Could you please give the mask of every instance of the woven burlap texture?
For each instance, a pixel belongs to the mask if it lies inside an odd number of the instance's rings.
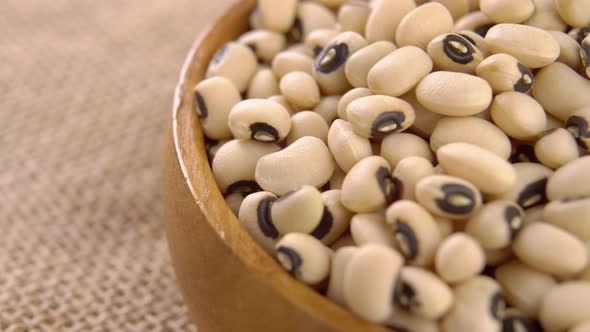
[[[186,0],[117,0],[83,1],[61,0],[41,1],[1,0],[0,9],[0,331],[143,331],[194,331],[176,286],[163,230],[159,188],[161,146],[174,88],[183,59],[199,31],[225,8],[230,1]]]

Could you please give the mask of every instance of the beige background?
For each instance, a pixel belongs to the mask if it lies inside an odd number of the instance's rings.
[[[102,0],[98,1],[80,0],[0,0],[0,331],[194,331],[176,289],[162,227],[159,193],[159,162],[162,137],[176,79],[183,59],[197,33],[228,4],[229,0]]]

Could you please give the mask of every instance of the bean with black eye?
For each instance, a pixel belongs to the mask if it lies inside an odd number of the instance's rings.
[[[442,239],[438,225],[430,213],[417,203],[407,200],[400,200],[388,207],[386,211],[386,222],[392,225],[396,247],[410,265],[427,267],[431,265],[438,246]]]
[[[416,267],[407,266],[402,268],[395,294],[395,302],[401,307],[419,316],[429,319],[436,320],[443,316],[451,307],[453,300],[453,293],[449,286],[434,274],[427,270]]]
[[[571,68],[575,70],[582,65],[580,56],[581,48],[579,44],[576,40],[567,34],[561,31],[548,31],[552,36],[558,43],[560,47],[560,53],[557,61],[561,62],[567,65]]]
[[[312,111],[320,115],[325,121],[329,125],[338,118],[338,107],[340,100],[342,96],[338,95],[328,96],[322,97],[319,104],[314,107]]]
[[[547,197],[550,201],[561,199],[573,198],[585,196],[590,196],[590,156],[586,156],[572,161],[566,164],[554,172],[549,178],[547,182]]]
[[[530,18],[536,9],[532,0],[480,0],[480,10],[493,21],[496,23],[520,23]]]
[[[311,75],[300,71],[294,71],[296,72],[291,72],[282,77],[279,84],[281,93],[283,94],[289,103],[293,104],[302,109],[310,109],[316,106],[320,101],[320,92],[317,84]]]
[[[342,31],[353,31],[363,35],[365,34],[365,29],[369,16],[371,13],[371,9],[368,4],[364,1],[358,1],[349,1],[345,3],[339,8],[337,16],[337,20],[341,27]]]
[[[509,91],[498,94],[494,99],[491,106],[491,116],[494,123],[508,135],[513,138],[523,141],[531,141],[535,139],[544,131],[547,124],[547,117],[541,105],[533,98],[523,93],[513,91]]]
[[[239,220],[246,230],[262,248],[270,254],[274,254],[274,247],[279,238],[279,233],[271,221],[270,216],[270,204],[277,200],[277,196],[269,192],[261,191],[247,195],[240,205],[238,216]]]
[[[344,278],[344,296],[346,303],[352,312],[371,322],[378,323],[383,323],[390,317],[394,310],[393,296],[401,268],[403,264],[403,259],[401,255],[394,250],[385,246],[376,244],[368,244],[359,248],[353,255],[346,267]]]
[[[230,208],[232,211],[236,216],[239,214],[239,210],[242,203],[245,197],[242,193],[234,193],[227,195],[225,198],[226,203]]]
[[[319,29],[333,29],[336,23],[336,16],[332,11],[320,4],[312,2],[300,2],[297,7],[296,19],[301,23],[299,25],[300,29],[299,33],[301,37],[297,40],[305,40],[308,35],[312,32]]]
[[[280,234],[284,235],[295,232],[310,234],[321,240],[331,228],[333,224],[332,218],[323,218],[324,214],[324,206],[322,196],[318,189],[312,186],[306,185],[287,193],[269,205],[269,213],[270,221]]]
[[[317,285],[328,278],[330,270],[331,250],[314,237],[303,233],[290,233],[281,238],[276,245],[276,257],[281,267],[297,279],[308,285]]]
[[[257,2],[261,25],[268,29],[278,32],[283,33],[287,32],[292,26],[295,20],[297,7],[299,0],[289,0],[278,2],[274,0],[258,0]]]
[[[512,154],[509,159],[512,164],[523,162],[530,162],[528,163],[539,162],[535,155],[534,148],[534,144],[524,143],[514,141],[513,146],[513,150]]]
[[[247,46],[241,43],[235,42],[230,42],[226,44],[214,55],[207,68],[206,74],[206,78],[221,76],[229,79],[240,92],[245,92],[249,82],[256,72],[257,68],[257,58],[253,51]]]
[[[575,281],[564,282],[553,288],[543,297],[539,313],[539,318],[543,327],[547,331],[562,331],[586,320],[590,317],[590,282]]]
[[[465,232],[475,238],[485,250],[496,250],[505,248],[510,245],[513,239],[523,227],[524,215],[524,211],[516,203],[509,201],[493,201],[484,205],[467,223],[465,228]]]
[[[507,54],[499,53],[486,58],[476,67],[475,71],[478,76],[486,80],[492,88],[495,94],[497,94],[508,91],[514,91],[523,93],[527,93],[532,87],[534,82],[534,77],[532,72],[518,61],[515,57]]]
[[[448,237],[441,242],[436,252],[434,263],[436,273],[444,280],[448,283],[460,283],[473,278],[483,270],[485,263],[485,258],[483,250],[477,241],[473,238],[465,233],[457,232]]]
[[[362,159],[372,155],[373,153],[371,144],[368,138],[360,136],[353,130],[352,125],[348,122],[337,118],[331,125],[328,134],[328,145],[333,157],[340,168],[346,173],[348,173],[354,165]]]
[[[483,60],[484,56],[480,50],[466,38],[456,33],[441,34],[435,38],[428,44],[427,49],[428,54],[432,59],[436,68],[442,70],[461,72],[473,74],[477,65]]]
[[[247,95],[247,99],[259,99],[268,98],[272,96],[280,93],[279,87],[279,83],[276,78],[274,74],[270,68],[262,65],[252,78],[249,84]]]
[[[426,52],[419,48],[414,46],[408,46],[397,49],[381,59],[369,70],[367,78],[367,84],[373,93],[387,95],[396,97],[400,96],[414,88],[425,76],[431,72],[433,65],[432,61]]]
[[[401,21],[396,31],[396,43],[399,47],[408,46],[416,46],[424,50],[433,38],[441,34],[451,32],[453,25],[453,18],[451,14],[445,6],[436,2],[432,2],[417,7],[407,14]]]
[[[465,219],[470,217],[474,212],[478,210],[482,203],[481,193],[474,185],[462,179],[456,177],[445,175],[433,175],[424,178],[417,183],[416,188],[416,198],[418,202],[433,214],[454,219]]]
[[[483,37],[475,32],[470,30],[462,30],[454,32],[462,36],[462,37],[466,39],[473,45],[477,47],[482,54],[484,58],[488,56],[490,53],[489,49]]]
[[[330,278],[326,296],[334,302],[343,306],[347,306],[344,297],[344,282],[345,272],[349,262],[358,249],[356,246],[345,246],[336,250],[332,256],[331,265]]]
[[[481,11],[477,10],[467,14],[456,20],[453,27],[452,31],[457,32],[462,30],[466,30],[473,31],[483,37],[485,37],[485,33],[482,34],[483,30],[480,28],[486,26],[493,25],[492,20]]]
[[[365,88],[354,88],[345,93],[339,101],[338,106],[338,115],[340,119],[348,121],[347,114],[346,112],[349,104],[355,100],[364,97],[373,95],[369,89]]]
[[[586,267],[588,260],[588,253],[583,243],[573,235],[551,224],[540,222],[535,222],[524,227],[515,239],[512,246],[515,254],[519,259],[528,265],[540,271],[560,277],[570,277],[580,272]]]
[[[294,114],[291,118],[291,128],[287,137],[287,144],[291,144],[300,138],[306,136],[313,136],[319,138],[326,144],[329,128],[329,127],[324,119],[318,113],[310,111],[304,111]]]
[[[223,145],[217,152],[212,162],[212,172],[217,184],[222,192],[229,194],[234,192],[247,193],[255,192],[260,190],[260,186],[255,182],[255,171],[256,165],[260,158],[267,155],[280,150],[280,147],[274,144],[263,143],[250,140],[239,140],[235,139]]]
[[[502,322],[502,332],[542,332],[543,329],[538,321],[524,315],[520,313],[507,312],[506,316]]]
[[[590,216],[590,196],[559,200],[555,200],[546,205],[543,212],[543,221],[557,226],[575,235],[583,241],[590,241],[590,219],[587,217]]]
[[[360,88],[364,88],[368,87],[368,76],[373,66],[385,57],[397,49],[397,47],[392,42],[386,41],[378,41],[359,50],[349,58],[345,65],[345,73],[348,80],[354,87]]]
[[[579,44],[589,35],[590,35],[590,25],[587,26],[578,28],[571,29],[568,33],[571,37],[575,39]]]
[[[404,199],[415,200],[415,187],[418,182],[425,177],[432,175],[434,175],[434,168],[430,160],[419,156],[408,156],[395,163],[395,167],[392,175],[395,180],[400,183],[401,190],[402,194],[401,198]],[[382,154],[384,150],[384,148],[382,144]]]
[[[285,107],[278,103],[264,99],[250,99],[239,102],[231,109],[228,119],[228,125],[234,137],[238,139],[250,139],[262,142],[276,142],[282,140],[287,136],[290,129],[290,114]]]
[[[534,98],[541,104],[546,111],[561,120],[566,121],[571,114],[578,109],[589,106],[590,86],[590,80],[585,79],[580,75],[565,64],[558,62],[554,63],[541,69],[535,76],[535,83],[532,90]]]
[[[264,189],[272,192],[278,195],[282,195],[292,190],[305,185],[310,185],[316,187],[321,187],[329,181],[334,171],[334,162],[332,157],[328,148],[322,140],[318,138],[310,136],[306,136],[299,139],[282,150],[265,156],[259,159],[256,165],[255,176],[257,183]],[[233,165],[240,165],[239,161]]]
[[[307,55],[300,53],[292,51],[282,51],[276,55],[273,59],[271,63],[271,67],[275,75],[279,80],[288,73],[298,71],[302,71],[311,74],[313,65],[313,58]]]
[[[586,37],[585,37],[583,41],[581,43],[581,49],[579,53],[580,54],[582,69],[583,74],[588,78],[590,78],[590,35]]]
[[[316,228],[316,232],[311,234],[320,239],[324,244],[329,245],[342,236],[349,228],[353,214],[347,209],[344,206],[341,202],[341,190],[337,189],[333,189],[325,191],[321,194],[324,206],[321,225],[323,221],[324,225],[332,224],[327,230],[324,229]],[[323,236],[318,236],[323,234]]]
[[[383,158],[378,156],[371,156],[363,159],[354,165],[347,174],[342,185],[342,203],[350,210],[358,213],[373,212],[383,208],[400,198],[399,186],[391,176],[391,168],[387,161]]]
[[[551,169],[540,164],[525,162],[513,164],[514,169],[516,172],[516,184],[508,191],[493,198],[497,199],[514,201],[518,203],[523,209],[527,209],[547,203],[547,197],[545,193],[548,178],[553,172]]]
[[[313,50],[314,56],[317,56],[326,45],[341,32],[335,29],[318,29],[308,33],[303,43],[309,48]]]
[[[567,163],[576,159],[579,157],[579,151],[574,137],[566,129],[560,128],[555,128],[546,131],[541,134],[534,147],[536,156],[543,165],[551,168],[556,169]]]
[[[568,25],[562,19],[559,15],[555,7],[555,4],[553,0],[533,0],[535,10],[532,16],[523,23],[524,24],[546,30],[565,31],[568,29]]]
[[[424,318],[402,308],[397,305],[394,309],[394,313],[384,324],[387,328],[393,331],[398,332],[439,332],[440,330],[436,321],[429,319]]]
[[[556,280],[548,274],[541,272],[530,267],[517,260],[514,260],[498,267],[495,274],[497,280],[503,288],[507,302],[512,306],[517,308],[530,317],[537,317],[541,301],[546,293],[557,284]]]
[[[350,225],[350,233],[356,245],[361,246],[369,244],[378,244],[393,248],[395,245],[395,240],[390,228],[387,224],[384,216],[380,213],[358,213],[352,217]]]
[[[415,114],[413,109],[410,104],[401,99],[383,95],[373,95],[354,100],[348,106],[346,112],[348,120],[357,134],[368,138],[383,137],[393,133],[404,131],[411,126],[415,118]]]
[[[365,33],[367,40],[371,43],[382,40],[389,41],[394,41],[396,36],[396,31],[400,23],[407,13],[413,10],[416,6],[415,2],[411,0],[376,0],[373,4],[371,12],[366,24]]]
[[[357,33],[348,31],[340,34],[330,41],[330,42],[316,57],[312,68],[313,75],[324,94],[329,95],[340,94],[345,92],[350,88],[350,84],[346,78],[344,68],[346,62],[350,56],[360,49],[366,46],[367,42],[364,37]]]
[[[442,331],[446,332],[465,331],[500,331],[502,325],[502,321],[505,317],[506,305],[500,285],[493,279],[485,276],[477,276],[457,286],[453,289],[454,301],[452,308],[442,321]]]
[[[231,132],[228,126],[228,119],[231,108],[242,100],[239,92],[231,81],[224,77],[212,77],[202,81],[196,85],[193,91],[195,96],[194,107],[196,113],[200,120],[201,127],[205,136],[211,139],[218,140],[231,138]]]
[[[259,30],[253,30],[245,33],[238,38],[238,42],[250,47],[254,52],[258,58],[266,63],[270,63],[274,56],[284,49],[286,45],[286,40],[283,34],[268,30],[263,29]]]

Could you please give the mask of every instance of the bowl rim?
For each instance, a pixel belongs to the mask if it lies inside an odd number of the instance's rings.
[[[214,19],[197,37],[184,61],[174,93],[172,113],[172,130],[175,161],[179,163],[180,169],[193,198],[204,218],[214,231],[216,236],[245,267],[249,271],[266,283],[280,296],[286,299],[298,309],[319,320],[328,326],[341,330],[388,331],[382,327],[364,320],[296,280],[280,267],[276,260],[264,251],[247,232],[242,226],[227,204],[207,204],[219,200],[225,201],[218,187],[210,188],[200,184],[215,183],[204,147],[204,137],[197,117],[193,111],[194,97],[192,91],[194,84],[203,79],[206,66],[216,49],[202,49],[202,45],[207,45],[222,24],[252,11],[257,0],[232,0],[225,8],[220,16]],[[225,43],[236,36],[222,36]]]

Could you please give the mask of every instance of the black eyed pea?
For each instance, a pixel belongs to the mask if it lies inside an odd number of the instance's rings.
[[[534,148],[534,144],[529,143],[525,143],[514,141],[513,144],[513,152],[509,160],[511,163],[530,162],[539,162],[535,155]]]
[[[427,49],[428,54],[433,60],[435,68],[442,70],[469,73],[473,74],[477,65],[481,62],[484,56],[480,50],[470,41],[466,38],[456,33],[441,34],[435,38],[428,44]]]
[[[329,216],[325,217],[324,212],[324,206],[322,196],[319,190],[313,186],[306,185],[287,193],[269,205],[269,222],[280,234],[284,235],[296,232],[309,234],[319,239],[323,238],[332,227],[333,221]]]
[[[334,189],[325,191],[321,194],[324,206],[324,210],[322,220],[325,220],[325,224],[331,224],[328,230],[319,230],[313,235],[319,238],[324,244],[329,245],[331,244],[343,235],[349,228],[353,214],[342,205],[341,200],[341,191],[337,189]]]
[[[579,151],[575,140],[568,130],[561,128],[553,128],[542,133],[540,138],[536,142],[534,147],[535,151],[535,155],[542,164],[551,168],[556,169],[571,161],[576,160],[579,156]]]
[[[539,332],[543,331],[539,321],[525,315],[518,311],[513,308],[509,308],[506,313],[506,315],[502,322],[502,332]]]
[[[515,57],[507,54],[499,53],[488,57],[481,62],[475,70],[477,75],[487,81],[492,88],[495,94],[510,91],[526,93],[532,88],[534,81],[534,77],[532,72],[518,61]]]
[[[540,68],[551,64],[558,58],[560,50],[559,44],[547,31],[537,28],[524,25],[509,23],[501,23],[490,28],[485,38],[486,42],[493,53],[505,53],[514,56],[521,63],[528,68]]]
[[[580,44],[590,33],[590,25],[584,27],[572,29],[568,32],[568,36],[569,35],[573,38]]]
[[[200,120],[201,127],[206,137],[215,140],[226,139],[231,138],[231,132],[228,126],[228,117],[231,110],[234,105],[241,101],[240,93],[229,79],[222,77],[212,77],[202,81],[194,87],[194,93],[195,98],[194,105],[194,110]]]
[[[524,209],[527,209],[547,203],[547,198],[545,192],[548,178],[554,172],[549,168],[538,163],[521,162],[521,163],[512,164],[517,175],[516,184],[508,191],[495,197],[495,199],[515,201]]]
[[[322,140],[318,138],[310,136],[304,136],[282,150],[265,156],[260,158],[256,166],[255,175],[256,181],[263,189],[274,193],[278,195],[282,195],[294,189],[307,184],[316,187],[320,187],[327,183],[332,176],[334,168],[334,162],[329,150]]]
[[[477,10],[469,13],[456,20],[453,27],[452,31],[457,32],[462,30],[466,30],[473,31],[484,38],[487,31],[487,29],[482,29],[483,26],[488,28],[493,25],[492,20],[488,17],[481,11]]]
[[[555,200],[580,197],[585,196],[590,196],[590,156],[586,156],[570,162],[566,164],[554,172],[549,178],[546,189],[547,197],[551,201]]]
[[[552,276],[536,270],[516,260],[514,260],[498,267],[495,273],[496,279],[502,287],[507,301],[510,305],[518,309],[530,317],[537,317],[541,301],[546,293],[558,284]]]
[[[567,34],[561,31],[549,31],[553,38],[557,41],[560,46],[560,55],[556,61],[563,63],[567,65],[571,68],[575,70],[581,66],[581,59],[580,55],[581,49],[580,45],[576,41],[576,40]]]
[[[349,104],[346,111],[347,118],[353,129],[358,135],[369,138],[383,137],[393,133],[404,131],[412,125],[415,118],[415,114],[411,105],[403,100],[398,98],[382,95],[374,95],[356,99]]]
[[[304,43],[308,48],[313,50],[314,56],[317,56],[326,45],[341,32],[335,29],[318,29],[310,32],[306,37]]]
[[[559,15],[555,7],[554,0],[532,0],[535,6],[535,10],[532,16],[522,24],[524,24],[535,27],[549,31],[549,30],[562,31],[567,31],[568,27],[567,23],[564,22]]]
[[[436,321],[429,319],[427,319],[412,313],[399,307],[394,307],[394,313],[387,321],[384,325],[389,329],[399,332],[439,332],[440,330]]]
[[[433,67],[433,63],[431,59],[425,51],[415,46],[406,46],[398,49],[392,52],[380,60],[369,70],[367,78],[367,83],[372,92],[376,94],[382,94],[396,97],[404,94],[413,89],[424,77],[430,73]]]
[[[427,270],[418,267],[404,266],[401,271],[399,281],[395,293],[395,301],[401,307],[417,315],[427,319],[436,320],[442,317],[451,307],[453,300],[453,293],[449,286],[433,273]]]
[[[380,213],[360,213],[353,216],[351,220],[350,227],[351,235],[356,245],[361,246],[369,244],[378,244],[393,248],[395,245],[395,240],[390,228],[387,224],[384,216]]]
[[[459,232],[453,234],[442,241],[437,250],[434,262],[436,273],[444,280],[448,283],[460,283],[476,277],[483,269],[485,264],[485,256],[483,250],[476,240],[464,233]]]
[[[290,145],[302,137],[307,136],[311,136],[319,138],[326,144],[329,128],[329,127],[320,114],[310,111],[303,111],[295,114],[291,117],[291,128],[287,137],[287,144]]]
[[[333,29],[336,23],[336,16],[331,10],[320,4],[312,2],[300,2],[297,8],[296,21],[300,22],[294,25],[293,29],[300,29],[294,33],[299,34],[299,38],[296,40],[305,40],[308,35],[315,30],[324,29]]]
[[[442,146],[450,143],[459,142],[464,142],[479,146],[489,151],[493,152],[504,159],[508,159],[511,154],[511,142],[504,132],[489,122],[480,118],[471,116],[473,117],[446,117],[439,120],[436,124],[430,138],[430,145],[433,151],[437,151]]]
[[[284,33],[291,29],[296,17],[296,12],[299,0],[289,0],[278,2],[275,0],[258,0],[258,10],[260,14],[260,24],[266,28],[277,32]]]
[[[568,330],[568,332],[590,332],[590,320],[586,320],[582,322],[573,326],[573,327]]]
[[[316,106],[320,101],[320,93],[318,85],[310,74],[299,71],[291,72],[282,77],[280,81],[280,91],[287,100],[290,103],[302,109],[310,109]]]
[[[480,0],[480,10],[493,21],[496,23],[520,23],[530,18],[536,9],[532,0]]]
[[[492,100],[492,89],[488,83],[482,78],[463,73],[444,71],[438,71],[430,74],[423,78],[416,88],[416,96],[419,102],[431,111],[444,115],[451,116],[467,116],[476,114],[485,110],[490,104]]]
[[[369,86],[367,81],[369,73],[372,67],[382,59],[397,49],[397,47],[392,42],[386,41],[377,41],[359,50],[349,58],[345,65],[345,75],[352,86],[359,88],[365,88]]]
[[[462,30],[454,32],[462,36],[462,37],[466,39],[473,45],[477,47],[484,57],[484,58],[488,56],[490,53],[489,49],[486,43],[484,38],[480,35],[473,31],[467,30]]]
[[[363,36],[357,33],[348,31],[340,34],[330,41],[316,57],[312,68],[313,76],[318,83],[323,93],[327,95],[342,94],[350,89],[350,84],[346,78],[344,69],[347,59],[358,50],[366,46],[367,42]]]
[[[381,40],[390,41],[394,41],[396,36],[396,31],[400,23],[406,14],[413,10],[416,6],[415,2],[411,0],[376,0],[373,4],[371,13],[367,21],[365,29],[365,35],[369,43],[373,43]]]
[[[434,175],[423,178],[416,185],[415,194],[418,202],[433,214],[454,219],[464,219],[468,218],[479,209],[482,203],[482,199],[481,194],[477,188],[469,182],[459,178],[447,175]]]
[[[230,194],[225,197],[225,201],[232,211],[236,216],[239,214],[240,207],[244,199],[244,195],[241,193],[233,193],[231,194]]]
[[[397,180],[401,185],[402,199],[415,200],[415,185],[423,178],[434,174],[434,168],[430,160],[419,156],[408,156],[395,163],[396,165],[392,174],[393,178]],[[385,149],[382,144],[382,154]],[[384,158],[388,159],[385,155]]]
[[[313,65],[313,58],[305,54],[300,53],[292,51],[282,51],[275,56],[272,61],[271,66],[273,72],[278,79],[280,79],[288,73],[298,71],[302,71],[311,74]]]
[[[281,238],[276,245],[276,257],[281,267],[298,280],[308,285],[318,285],[328,278],[330,270],[331,250],[314,237],[303,233],[290,233]]]
[[[394,310],[393,296],[403,262],[402,256],[394,250],[385,246],[374,244],[369,244],[359,248],[353,255],[346,267],[344,278],[344,297],[347,304],[351,311],[365,319],[371,322],[378,323],[384,323],[391,315]]]
[[[582,71],[584,75],[588,78],[590,78],[590,36],[588,36],[582,41],[581,46],[580,55],[582,67],[583,67]]]
[[[543,327],[547,331],[562,331],[572,327],[586,320],[590,317],[590,282],[576,281],[572,281],[562,283],[548,291],[548,293],[543,297],[539,313],[539,318]]]
[[[486,267],[496,267],[500,265],[509,261],[514,258],[513,252],[510,246],[502,249],[490,250],[484,250],[486,265]]]
[[[508,191],[516,184],[516,172],[510,163],[504,159],[489,151],[476,145],[460,142],[455,142],[443,146],[438,149],[436,153],[439,163],[443,168],[446,174],[452,175],[463,179],[470,182],[482,192],[488,194],[500,194]]]
[[[442,321],[442,331],[446,332],[469,331],[487,332],[500,331],[505,314],[506,308],[506,304],[502,294],[502,289],[494,279],[484,276],[476,276],[453,288],[454,300],[452,308]]]
[[[276,196],[269,192],[262,191],[250,194],[244,198],[240,207],[238,215],[239,220],[246,230],[254,239],[258,244],[262,246],[265,251],[270,254],[274,254],[274,248],[276,243],[279,239],[279,233],[270,221],[270,204],[278,199]]]
[[[516,203],[509,201],[493,201],[484,205],[467,223],[465,227],[465,232],[477,240],[484,249],[489,250],[496,250],[505,248],[509,246],[514,238],[523,227],[524,217],[524,211]]]
[[[266,63],[270,63],[274,56],[284,49],[286,45],[286,40],[283,34],[268,30],[260,29],[262,30],[253,30],[245,33],[238,38],[238,42],[239,42],[251,48],[260,60]]]
[[[345,246],[336,250],[332,256],[331,265],[330,278],[326,296],[331,300],[339,305],[346,306],[344,295],[344,277],[347,266],[351,259],[358,249],[356,246]]]
[[[270,68],[265,66],[261,66],[251,80],[248,87],[247,96],[248,99],[261,99],[268,98],[272,96],[280,93],[279,84],[274,74]]]
[[[349,122],[337,118],[331,125],[328,135],[328,145],[333,157],[340,168],[347,174],[357,162],[366,157],[373,155],[372,147],[369,139],[356,134]]]
[[[399,97],[409,103],[414,109],[416,116],[414,123],[411,128],[411,130],[423,138],[429,139],[433,131],[435,126],[440,119],[444,117],[443,115],[433,112],[429,110],[420,104],[417,99],[415,94],[415,90],[412,90],[407,93]]]
[[[211,60],[206,71],[206,78],[221,76],[229,79],[240,92],[245,92],[248,87],[249,82],[256,72],[257,68],[257,58],[253,51],[247,46],[238,42],[229,42],[220,49],[216,53]]]
[[[325,121],[329,125],[338,118],[338,105],[340,100],[342,96],[338,95],[332,96],[326,96],[321,98],[320,103],[313,108],[313,111],[321,116]]]
[[[386,211],[386,222],[392,225],[393,229],[395,247],[402,254],[409,265],[427,267],[431,266],[437,249],[442,239],[438,225],[430,213],[418,204],[412,201],[406,200],[400,200],[388,207]]]
[[[282,140],[287,136],[290,129],[290,114],[287,109],[277,102],[265,99],[248,99],[240,102],[231,109],[228,119],[228,125],[233,135],[237,139],[250,139],[262,142],[277,142]]]
[[[551,224],[540,222],[535,222],[524,227],[514,240],[512,247],[515,254],[521,261],[534,268],[540,271],[560,277],[570,277],[580,272],[586,267],[588,260],[588,253],[583,243],[573,235]]]
[[[552,201],[544,207],[543,216],[543,221],[557,226],[575,235],[583,241],[590,241],[590,217],[590,196],[577,198]]]
[[[584,78],[565,64],[556,62],[542,69],[535,75],[535,83],[532,90],[534,98],[541,104],[546,111],[561,120],[566,121],[571,114],[578,109],[590,106],[590,81]]]
[[[348,121],[347,114],[346,112],[349,104],[353,101],[363,97],[371,96],[372,92],[366,88],[354,88],[345,93],[339,101],[337,109],[338,111],[338,115],[340,119]]]
[[[453,27],[453,17],[447,8],[443,5],[436,2],[432,2],[417,7],[407,14],[401,21],[396,31],[396,45],[400,47],[407,46],[416,46],[424,50],[433,38],[441,34],[451,32]]]
[[[590,25],[590,2],[583,0],[556,0],[555,2],[556,8],[561,18],[569,25],[575,28],[583,27],[589,25]]]
[[[547,124],[547,117],[541,105],[533,98],[523,93],[511,91],[498,94],[492,103],[491,110],[491,116],[494,123],[508,135],[515,139],[523,141],[530,141],[534,140],[544,131]]]
[[[363,1],[348,1],[341,6],[338,11],[337,20],[341,27],[342,31],[353,31],[362,35],[366,34],[365,33],[365,29],[371,10],[367,2]]]
[[[400,198],[400,188],[398,183],[391,177],[391,168],[387,161],[383,158],[378,156],[369,156],[357,162],[347,174],[342,185],[342,203],[350,210],[359,213],[373,212],[385,207]]]
[[[255,171],[257,162],[264,156],[280,151],[280,147],[274,144],[263,143],[250,140],[241,140],[235,139],[223,145],[217,152],[212,162],[212,169],[213,175],[221,191],[228,194],[233,192],[248,193],[259,191],[260,187],[255,180]]]
[[[456,20],[467,14],[471,11],[471,5],[470,0],[436,0],[433,2],[438,2],[444,5],[448,9],[452,16],[454,20]]]
[[[416,135],[408,133],[396,133],[386,136],[382,143],[380,152],[381,156],[387,160],[391,166],[395,168],[400,161],[408,157],[414,156],[423,158],[427,160],[431,163],[434,162],[434,156],[427,141]]]

